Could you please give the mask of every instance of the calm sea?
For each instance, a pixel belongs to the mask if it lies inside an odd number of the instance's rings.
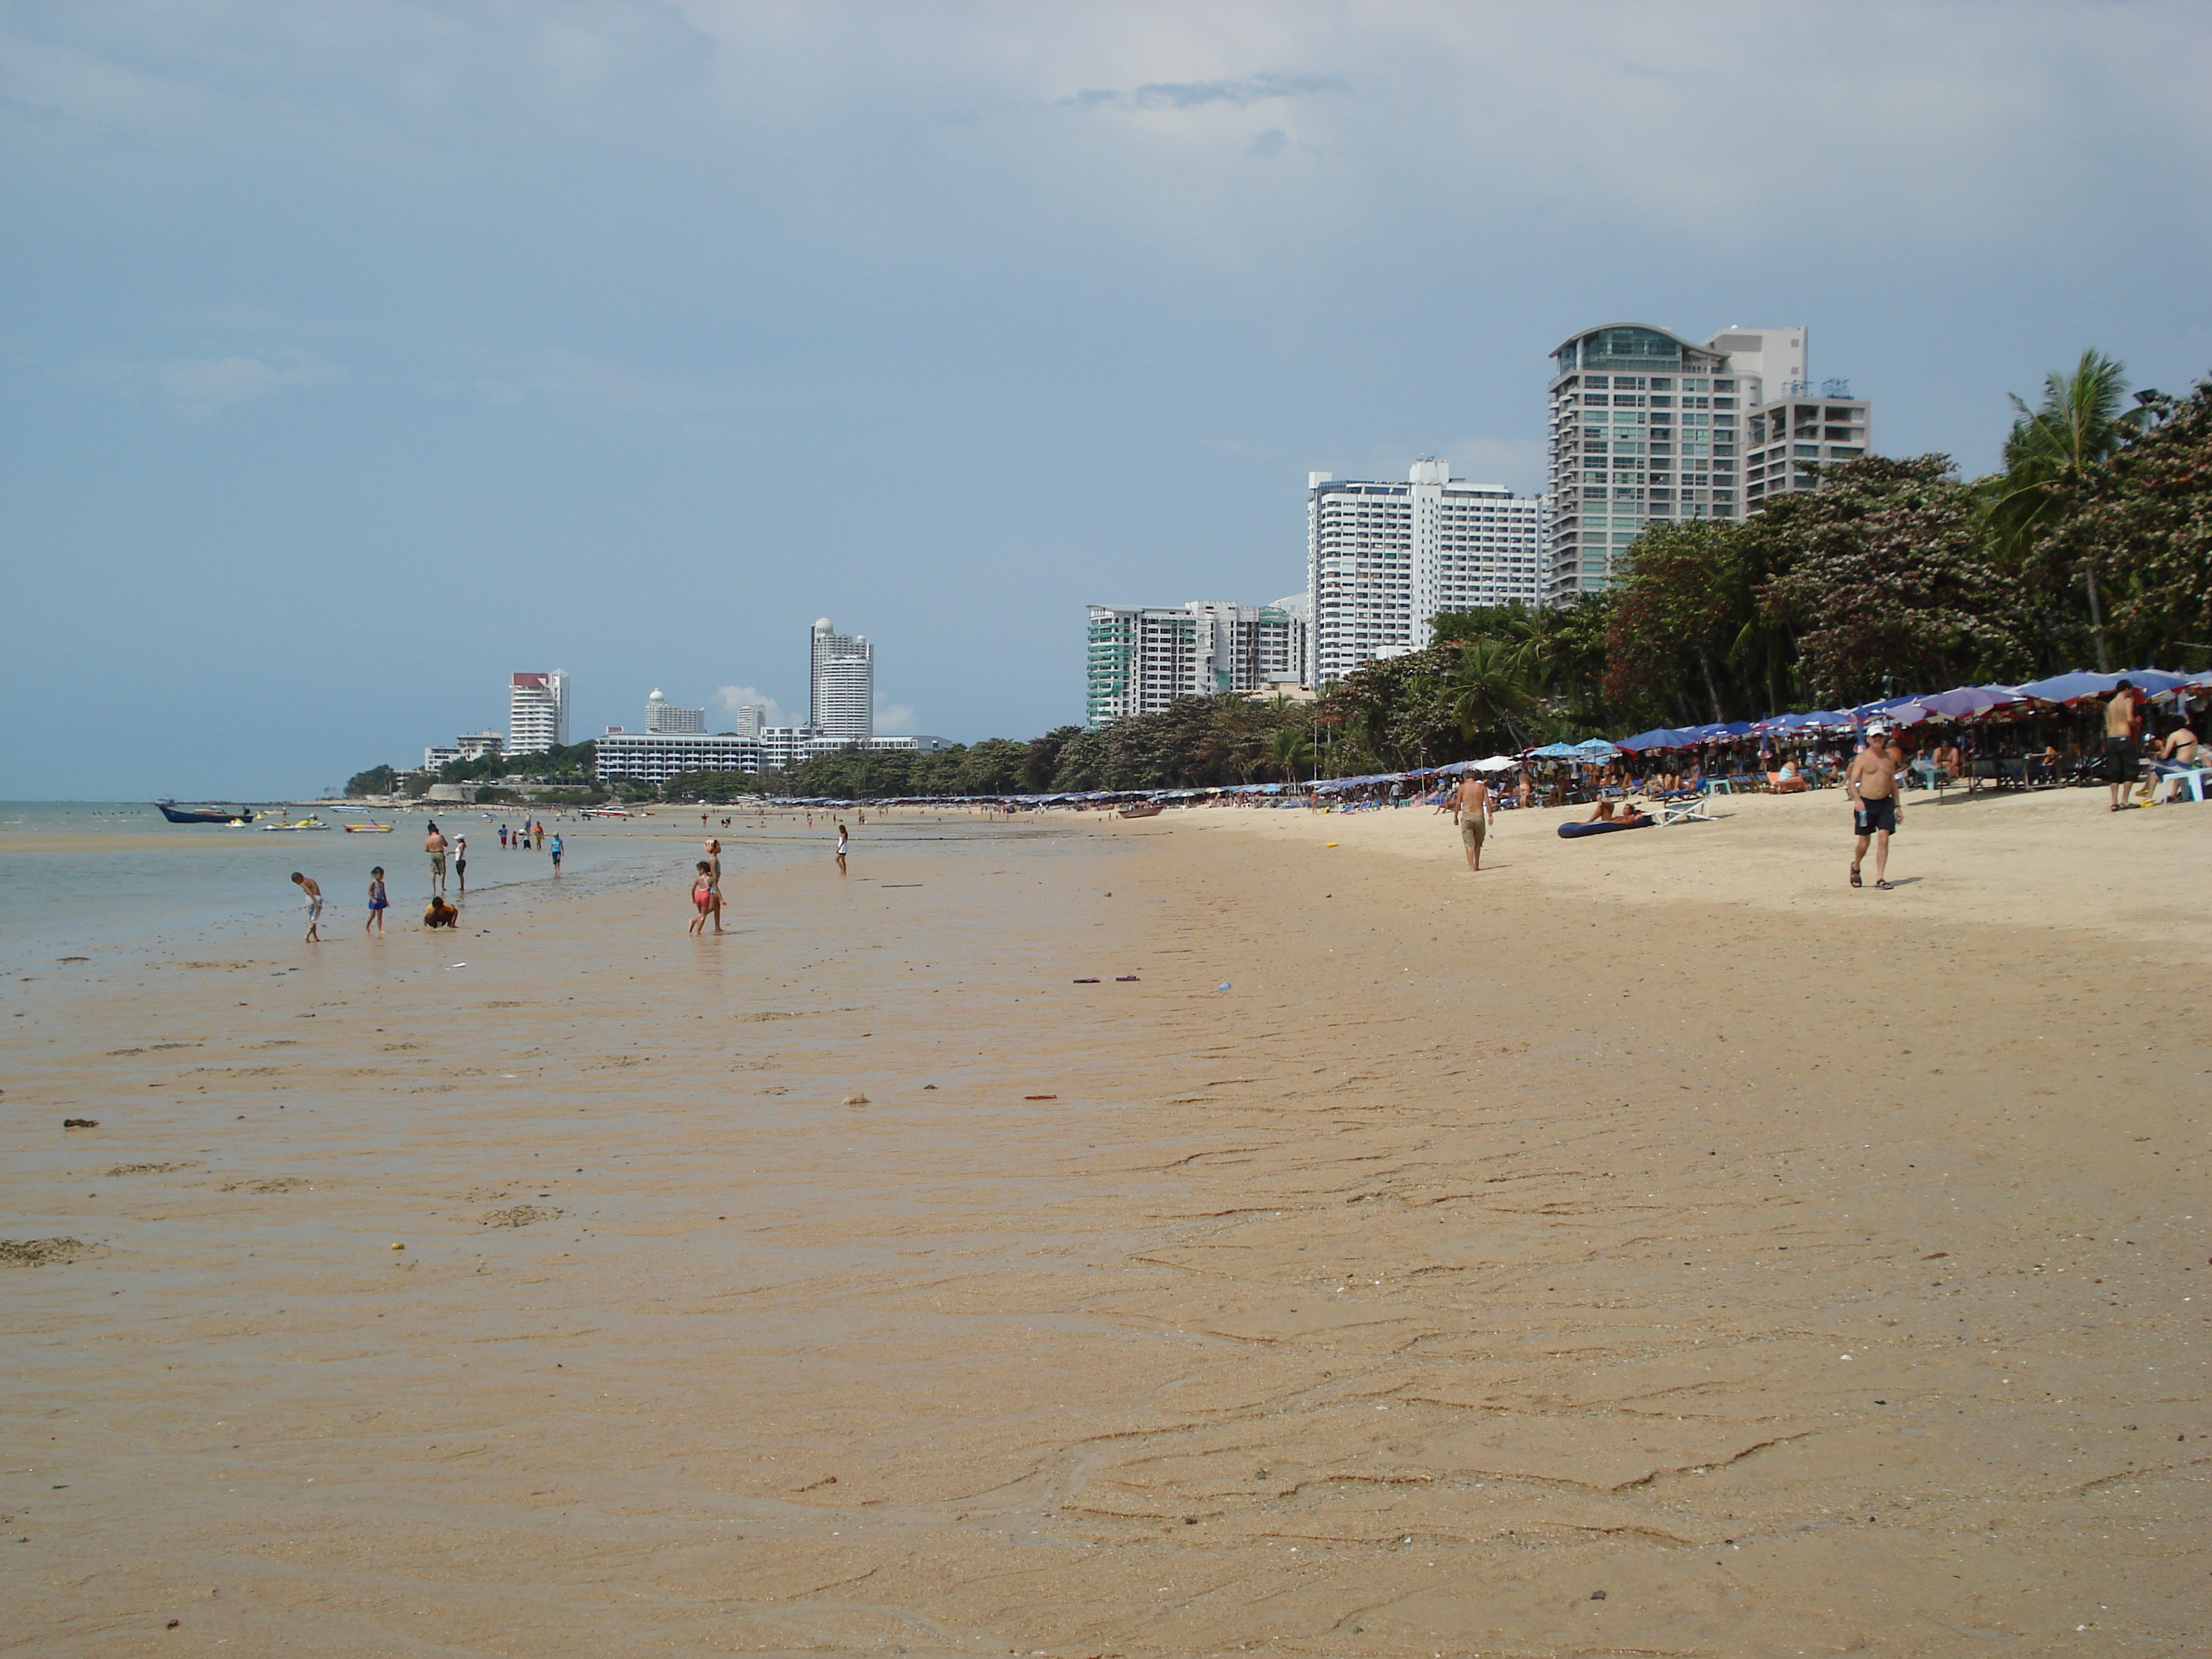
[[[324,933],[335,944],[360,937],[370,869],[383,865],[392,906],[386,926],[416,926],[429,889],[428,861],[421,849],[428,817],[469,842],[469,894],[483,910],[502,906],[527,889],[553,881],[548,854],[501,850],[498,830],[520,825],[522,815],[467,807],[435,812],[362,813],[316,808],[270,815],[271,821],[290,821],[315,811],[331,830],[276,834],[219,825],[172,825],[145,803],[0,802],[0,969],[16,975],[66,957],[127,951],[169,953],[199,942],[239,946],[296,939],[304,930],[300,891],[288,878],[295,869],[315,878],[325,892]],[[683,886],[702,833],[696,817],[678,813],[626,823],[544,815],[565,842],[561,884],[593,891],[611,884]],[[726,841],[725,872],[818,850],[798,846],[745,845],[719,828]],[[338,827],[349,819],[393,823],[392,835],[349,834]]]

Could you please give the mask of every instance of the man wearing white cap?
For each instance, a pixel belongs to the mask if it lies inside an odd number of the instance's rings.
[[[1898,828],[1897,791],[1897,766],[1886,741],[1890,728],[1879,724],[1869,728],[1866,745],[1856,754],[1845,775],[1844,787],[1854,810],[1854,829],[1857,839],[1849,877],[1851,887],[1862,887],[1861,864],[1872,841],[1875,859],[1875,889],[1890,891],[1893,885],[1886,880],[1886,860],[1890,838]]]

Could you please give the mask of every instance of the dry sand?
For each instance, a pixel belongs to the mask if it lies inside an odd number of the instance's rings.
[[[150,966],[95,959],[10,988],[0,1139],[0,1236],[82,1241],[0,1267],[6,1317],[0,1653],[421,1654],[2180,1655],[2203,1651],[2212,1197],[2203,1182],[2206,812],[2108,814],[2089,793],[1909,810],[1888,894],[1845,890],[1835,798],[1722,804],[1723,822],[1560,843],[1547,813],[1505,817],[1480,877],[1435,817],[1194,811],[1136,823],[869,823],[843,879],[823,856],[733,884],[733,936],[687,939],[681,842],[664,889],[518,893],[471,904],[470,933],[301,947],[289,920],[256,949]]]

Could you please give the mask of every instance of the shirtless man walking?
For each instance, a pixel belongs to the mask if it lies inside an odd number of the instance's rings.
[[[1480,774],[1469,773],[1463,777],[1453,801],[1454,817],[1458,825],[1470,872],[1479,872],[1480,854],[1486,835],[1491,790]]]
[[[1875,887],[1887,891],[1893,885],[1886,880],[1886,860],[1890,838],[1899,827],[1896,764],[1886,743],[1887,728],[1875,727],[1869,731],[1868,742],[1851,763],[1845,775],[1844,787],[1854,810],[1856,841],[1849,878],[1851,887],[1862,887],[1861,865],[1872,839],[1876,865]]]
[[[444,894],[446,888],[447,841],[433,820],[428,823],[424,848],[429,858],[431,871],[431,884],[434,896]]]

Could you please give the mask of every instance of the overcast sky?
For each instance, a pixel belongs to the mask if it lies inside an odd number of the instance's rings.
[[[750,687],[804,717],[807,628],[820,614],[875,640],[886,724],[972,740],[1081,719],[1084,605],[1272,599],[1303,587],[1304,475],[1391,476],[1431,452],[1468,477],[1540,489],[1546,354],[1582,328],[1634,319],[1701,338],[1728,325],[1807,324],[1814,377],[1849,376],[1887,453],[1950,452],[1970,474],[1992,466],[2014,392],[2095,345],[2125,360],[2134,383],[2180,390],[2212,368],[2207,245],[2212,9],[2185,4],[1077,5],[593,3],[15,3],[0,12],[1,794],[15,798],[301,793],[503,719],[509,671],[566,667],[576,683],[576,736],[639,721],[650,690],[695,706]]]

